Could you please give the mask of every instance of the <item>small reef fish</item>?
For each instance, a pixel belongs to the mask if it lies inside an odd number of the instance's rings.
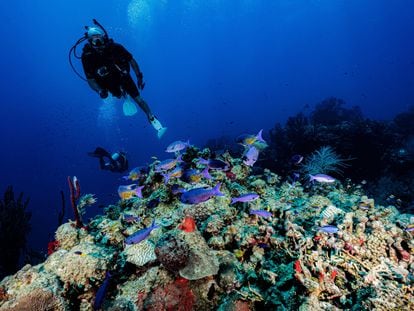
[[[230,204],[233,204],[239,202],[249,202],[255,200],[259,198],[259,195],[256,193],[248,193],[235,198],[232,198]]]
[[[227,171],[230,169],[230,165],[226,162],[218,159],[208,159],[208,160],[201,158],[199,158],[199,163],[203,165],[207,165],[209,169],[225,171]]]
[[[161,174],[164,178],[164,184],[167,184],[171,177],[178,178],[180,178],[182,176],[183,172],[181,167],[175,167],[171,172],[165,173],[161,173]]]
[[[105,278],[103,282],[99,288],[96,294],[93,306],[93,310],[97,310],[101,309],[108,287],[109,284],[112,276],[110,273],[111,272],[106,272],[106,274]]]
[[[413,232],[414,230],[414,225],[412,224],[410,225],[408,225],[404,230],[408,232]]]
[[[88,255],[86,254],[81,251],[76,251],[73,253],[80,256],[84,256],[83,257]]]
[[[268,218],[268,217],[272,217],[274,215],[270,212],[265,210],[250,210],[250,214],[253,215],[257,215],[261,217]]]
[[[186,216],[182,222],[178,227],[181,230],[188,233],[188,232],[192,232],[196,230],[196,225],[194,220],[193,217],[189,216]]]
[[[159,226],[155,224],[155,220],[154,219],[150,227],[145,228],[141,229],[129,236],[125,239],[125,244],[129,245],[133,244],[137,244],[146,239],[154,229],[159,228]]]
[[[135,181],[142,177],[146,172],[146,168],[144,167],[136,167],[130,171],[128,175],[121,177],[125,180],[128,180]]]
[[[313,175],[309,174],[310,180],[310,182],[316,181],[322,183],[332,183],[336,181],[336,179],[328,175],[323,174],[319,174]]]
[[[142,188],[143,190],[144,186],[137,186],[137,184],[132,184],[128,185],[122,185],[118,187],[118,194],[121,199],[126,200],[131,198],[136,197],[142,198]]]
[[[135,223],[139,221],[140,219],[140,217],[128,214],[123,214],[123,221],[127,223]]]
[[[167,146],[166,150],[165,151],[169,153],[173,153],[181,151],[185,149],[190,146],[189,140],[186,141],[186,142],[178,140],[179,141],[176,141]]]
[[[215,196],[224,196],[224,195],[220,190],[221,183],[219,183],[213,188],[208,189],[202,188],[195,188],[188,191],[183,192],[180,198],[180,202],[187,204],[196,204],[204,202],[210,199]]]
[[[258,149],[256,147],[252,146],[246,151],[246,152],[244,156],[243,157],[243,163],[248,166],[253,166],[258,159],[259,153]]]
[[[201,181],[202,177],[203,177],[207,179],[211,179],[212,178],[208,171],[208,167],[206,167],[203,171],[199,172],[201,171],[194,169],[189,169],[185,170],[180,178],[183,181],[189,183],[197,183]]]
[[[331,234],[337,233],[339,231],[338,227],[331,225],[324,225],[326,226],[318,227],[317,226],[318,231],[320,231]]]
[[[167,171],[173,168],[178,164],[176,163],[182,162],[181,157],[181,155],[174,159],[167,159],[163,161],[162,161],[155,166],[155,172],[158,172]]]
[[[244,145],[253,145],[254,143],[260,141],[258,142],[266,143],[262,136],[263,129],[262,129],[257,133],[259,134],[253,135],[248,134],[240,135],[241,136],[237,137],[236,142],[237,142]]]
[[[296,154],[292,156],[291,159],[292,164],[297,165],[298,165],[303,161],[304,157],[302,155]]]

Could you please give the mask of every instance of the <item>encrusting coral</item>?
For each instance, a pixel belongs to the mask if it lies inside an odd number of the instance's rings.
[[[151,164],[142,180],[143,198],[134,197],[106,207],[104,215],[97,216],[84,227],[72,222],[61,225],[56,232],[57,247],[44,262],[36,266],[28,266],[0,282],[0,310],[13,310],[33,292],[47,298],[56,310],[92,310],[97,298],[101,299],[103,310],[304,310],[345,309],[350,310],[369,309],[384,310],[413,308],[414,264],[413,215],[400,213],[392,206],[381,206],[364,194],[360,188],[346,181],[324,184],[302,185],[300,181],[284,180],[270,171],[255,171],[240,159],[224,154],[221,160],[228,162],[229,170],[209,169],[210,179],[202,177],[194,183],[188,183],[175,176],[166,182],[155,168],[157,164]],[[212,153],[192,147],[182,157],[182,166],[199,172],[204,169],[198,158],[207,158]],[[191,189],[201,198],[193,204],[182,203],[181,195]],[[212,192],[218,184],[220,193]],[[243,196],[250,193],[255,200]],[[241,197],[241,201],[231,200]]]

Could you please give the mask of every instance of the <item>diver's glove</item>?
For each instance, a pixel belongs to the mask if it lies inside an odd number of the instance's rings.
[[[145,86],[145,82],[143,82],[143,76],[142,72],[139,72],[138,76],[137,74],[137,81],[138,79],[137,85],[139,90],[143,90]]]
[[[103,99],[107,98],[108,96],[108,91],[106,90],[100,90],[99,92],[99,96]]]

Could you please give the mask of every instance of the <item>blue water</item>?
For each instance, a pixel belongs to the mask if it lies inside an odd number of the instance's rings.
[[[255,133],[261,128],[268,130],[276,123],[330,96],[342,98],[351,106],[359,105],[366,116],[377,119],[389,119],[414,103],[414,2],[399,0],[336,1],[332,0],[241,0],[237,1],[167,0],[152,1],[148,0],[30,1],[15,0],[0,2],[1,34],[0,64],[1,72],[0,136],[1,140],[0,193],[11,183],[16,192],[24,191],[31,198],[30,209],[33,213],[30,243],[37,250],[45,249],[49,236],[56,229],[61,190],[67,191],[66,177],[76,175],[80,180],[83,193],[95,193],[101,205],[117,201],[116,191],[121,175],[100,171],[96,160],[85,155],[99,145],[111,150],[121,149],[127,151],[131,167],[151,162],[151,156],[168,157],[162,150],[173,140],[189,138],[193,144],[202,145],[209,139],[223,135],[236,136],[242,133]],[[92,17],[101,22],[115,41],[124,45],[136,58],[144,74],[146,86],[142,96],[169,131],[160,141],[141,112],[132,117],[122,116],[121,101],[104,102],[81,80],[74,74],[68,63],[68,51],[77,39],[83,35],[85,25],[91,25]],[[81,64],[75,60],[75,66],[82,73]],[[96,207],[91,213],[100,212]]]

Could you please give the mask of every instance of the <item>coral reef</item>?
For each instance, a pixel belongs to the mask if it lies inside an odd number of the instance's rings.
[[[334,177],[346,177],[357,183],[361,182],[366,192],[373,196],[382,204],[392,204],[403,210],[414,213],[414,193],[409,189],[413,189],[414,171],[414,151],[413,108],[399,114],[391,121],[377,121],[364,117],[358,107],[346,108],[344,101],[336,98],[328,98],[315,106],[314,110],[307,115],[301,112],[289,118],[284,125],[277,124],[269,132],[269,146],[261,156],[260,166],[271,170],[282,176],[289,176],[301,172],[307,173],[306,167],[316,151],[325,146],[332,148],[340,159],[346,159],[346,167],[340,167],[339,176],[334,173]],[[306,159],[301,163],[292,162],[292,156],[301,155]],[[384,194],[390,194],[394,196],[391,201]],[[388,191],[388,188],[394,188],[393,192]],[[291,179],[299,179],[295,177]]]
[[[105,208],[103,215],[96,216],[85,226],[78,227],[76,220],[61,225],[56,232],[56,248],[43,263],[33,266],[28,265],[14,275],[4,278],[0,283],[0,310],[19,310],[34,293],[42,297],[44,306],[52,310],[93,310],[95,301],[102,302],[101,310],[351,310],[369,309],[384,310],[414,308],[414,241],[413,237],[414,215],[400,212],[397,207],[390,204],[384,206],[363,191],[362,187],[346,179],[327,184],[303,184],[301,180],[293,181],[266,170],[258,170],[244,164],[241,158],[224,153],[218,159],[229,163],[229,171],[211,170],[211,178],[200,177],[195,183],[186,183],[176,176],[165,182],[156,171],[158,161],[150,164],[140,182],[144,189],[142,198],[136,197],[120,201]],[[212,188],[219,183],[222,196],[214,196],[197,204],[185,204],[180,199],[180,194],[191,189]],[[192,147],[182,155],[182,169],[199,168],[197,158],[207,158],[210,152]],[[237,201],[231,199],[254,193],[256,199]],[[147,206],[154,198],[159,200],[156,206]],[[133,245],[127,243],[132,235],[137,239]],[[176,168],[167,168],[167,173]]]

